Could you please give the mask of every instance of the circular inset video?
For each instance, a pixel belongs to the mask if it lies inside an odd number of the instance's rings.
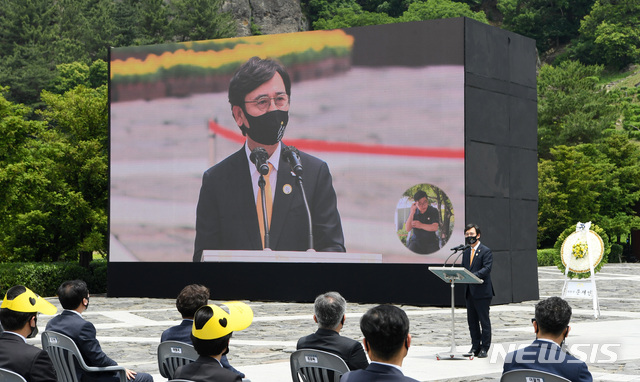
[[[453,206],[448,196],[437,186],[426,183],[415,185],[406,190],[396,206],[396,225],[398,237],[405,246],[416,254],[426,255],[434,253],[446,245],[451,235],[455,222]]]

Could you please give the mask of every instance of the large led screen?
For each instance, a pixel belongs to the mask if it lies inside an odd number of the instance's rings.
[[[452,248],[462,243],[465,219],[464,150],[464,90],[462,19],[459,24],[432,21],[325,31],[317,31],[112,49],[110,64],[110,106],[111,128],[110,177],[110,262],[192,262],[194,253],[196,210],[204,171],[241,149],[245,140],[233,116],[228,99],[228,84],[235,70],[253,56],[276,59],[285,67],[292,80],[288,124],[282,142],[325,161],[330,171],[344,236],[345,253],[237,253],[222,251],[206,254],[207,261],[394,263],[443,263],[452,252]],[[276,189],[295,193],[297,184],[276,185]],[[257,219],[256,213],[242,218]]]

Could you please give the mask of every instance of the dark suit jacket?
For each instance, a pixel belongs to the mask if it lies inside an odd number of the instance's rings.
[[[239,375],[229,370],[223,368],[217,360],[210,357],[206,357],[200,356],[196,361],[178,368],[174,375],[174,379],[184,379],[199,382],[239,382],[243,380]]]
[[[16,372],[25,378],[27,382],[57,382],[55,370],[53,365],[46,351],[35,347],[24,342],[22,338],[11,333],[4,332],[0,336],[0,368],[4,368]]]
[[[488,298],[495,296],[490,275],[493,261],[493,255],[491,249],[483,244],[481,242],[478,246],[476,253],[475,253],[473,262],[470,266],[470,260],[471,248],[467,248],[463,253],[462,265],[476,276],[485,281],[481,284],[467,284],[467,292],[473,299]]]
[[[362,344],[359,342],[349,338],[341,336],[335,330],[322,329],[318,329],[316,333],[300,338],[297,344],[297,350],[304,349],[313,349],[320,350],[335,354],[341,357],[346,363],[350,370],[364,369],[369,365]]]
[[[118,364],[106,355],[102,350],[99,342],[96,337],[96,330],[93,324],[72,311],[64,310],[62,313],[52,318],[46,325],[46,330],[53,331],[63,334],[71,338],[77,346],[85,362],[89,366],[95,366],[99,367],[108,366],[114,366]],[[78,366],[76,370],[82,381],[84,374]],[[113,374],[111,373],[93,373],[92,378],[96,374]]]
[[[591,382],[593,379],[586,364],[575,357],[565,352],[556,344],[545,341],[535,340],[532,344],[522,349],[507,354],[502,372],[507,372],[513,370],[528,369],[545,371],[568,379],[574,382]],[[539,362],[540,354],[544,360],[549,360],[552,362]]]
[[[179,341],[187,343],[192,344],[191,334],[192,330],[193,320],[185,319],[178,325],[171,327],[167,329],[162,333],[161,338],[161,342],[168,341]],[[231,366],[225,354],[221,358],[221,362],[224,368],[228,369],[240,375],[243,379],[246,375]]]
[[[204,174],[197,207],[196,232],[193,261],[200,261],[204,249],[247,250],[262,250],[262,242],[248,162],[243,146],[239,151],[207,170]],[[299,153],[304,170],[303,183],[312,217],[314,241],[314,250],[321,251],[345,252],[344,241],[341,223],[331,177],[327,164],[319,159],[304,153]],[[308,218],[300,189],[295,177],[291,175],[290,167],[286,161],[280,158],[276,186],[272,187],[274,198],[270,228],[270,246],[272,250],[289,251],[306,251],[308,247]],[[291,192],[287,195],[282,188],[287,184],[291,186]]]
[[[193,324],[193,320],[185,319],[178,325],[171,327],[165,330],[161,335],[161,342],[170,341],[179,341],[187,343],[192,345],[192,341],[190,336],[191,334]]]
[[[394,367],[387,365],[376,363],[371,363],[365,370],[357,370],[346,373],[341,377],[340,382],[418,382],[417,380],[404,376],[401,371]]]

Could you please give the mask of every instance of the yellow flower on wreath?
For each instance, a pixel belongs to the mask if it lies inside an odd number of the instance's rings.
[[[576,259],[580,259],[584,258],[587,254],[588,247],[586,242],[582,241],[576,241],[573,246],[572,249],[572,254]]]

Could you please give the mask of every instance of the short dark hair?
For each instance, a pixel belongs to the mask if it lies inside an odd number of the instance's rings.
[[[209,288],[199,284],[192,284],[184,287],[179,294],[176,300],[176,305],[177,309],[181,314],[183,318],[193,318],[197,309],[204,305],[207,305],[210,294]]]
[[[346,300],[337,292],[327,292],[316,297],[314,304],[314,312],[319,324],[320,328],[327,329],[336,329],[341,322],[346,310]]]
[[[417,193],[416,191],[413,197],[413,200],[417,202],[424,197],[425,197],[428,199],[427,193],[426,192],[422,190],[418,190]]]
[[[0,322],[4,330],[8,330],[13,331],[22,329],[25,325],[32,317],[38,314],[35,312],[20,312],[11,310],[7,308],[0,308]],[[7,300],[12,300],[26,291],[26,286],[18,285],[9,289],[6,294]]]
[[[572,314],[572,310],[570,306],[566,301],[559,297],[551,297],[537,303],[535,307],[535,317],[538,327],[541,332],[556,335],[560,335],[568,326]]]
[[[230,81],[228,93],[228,98],[232,108],[235,106],[239,106],[246,111],[244,102],[246,95],[254,90],[264,83],[270,80],[277,72],[281,76],[285,86],[286,93],[290,98],[291,92],[291,79],[285,68],[277,61],[273,59],[264,59],[254,56],[237,69]]]
[[[470,223],[466,225],[463,232],[465,232],[465,233],[469,230],[473,228],[475,228],[477,234],[480,235],[481,233],[481,231],[478,225],[476,224]]]
[[[371,351],[377,356],[383,360],[389,360],[397,354],[406,343],[409,331],[409,320],[405,312],[400,308],[390,305],[380,305],[368,310],[363,316],[360,322],[360,327],[362,332]]]
[[[86,282],[82,280],[69,280],[71,281],[66,281],[61,284],[57,291],[57,295],[60,302],[63,308],[72,310],[77,308],[82,303],[84,299],[89,297],[89,291]]]
[[[220,355],[226,350],[233,332],[232,332],[224,336],[216,339],[207,340],[205,339],[200,339],[191,334],[191,339],[194,347],[198,354],[206,357]],[[197,329],[201,329],[213,316],[213,311],[211,307],[206,304],[196,311],[194,318],[194,325]]]

